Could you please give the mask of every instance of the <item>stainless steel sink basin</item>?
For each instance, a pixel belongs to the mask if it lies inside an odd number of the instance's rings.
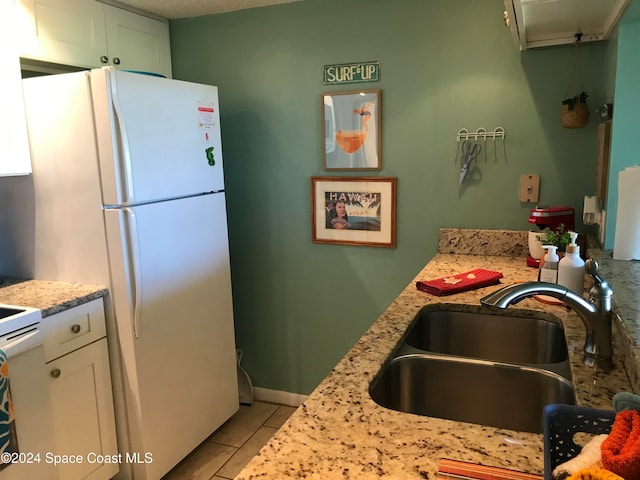
[[[482,313],[422,309],[417,315],[405,339],[406,344],[424,351],[511,363],[526,364],[548,364],[562,362],[569,358],[563,329],[555,323],[541,319]]]
[[[574,390],[570,381],[557,374],[545,370],[523,366],[494,363],[488,361],[428,354],[412,354],[394,358],[384,366],[369,388],[372,399],[381,406],[402,412],[529,432],[542,433],[542,412],[545,405],[551,403],[575,404]]]

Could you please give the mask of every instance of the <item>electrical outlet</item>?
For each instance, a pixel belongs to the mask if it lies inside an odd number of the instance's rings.
[[[520,176],[519,201],[525,203],[537,203],[539,200],[540,176],[536,174],[524,174]]]

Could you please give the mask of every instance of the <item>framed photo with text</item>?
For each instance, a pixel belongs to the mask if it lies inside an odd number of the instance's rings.
[[[322,95],[323,165],[325,170],[381,170],[381,90],[365,90],[349,92],[335,92]]]
[[[312,210],[312,242],[387,247],[396,247],[396,177],[311,177]]]

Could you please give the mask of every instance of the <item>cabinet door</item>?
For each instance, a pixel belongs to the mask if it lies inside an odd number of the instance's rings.
[[[60,478],[64,480],[86,479],[95,480],[109,479],[119,471],[113,404],[106,338],[97,341],[47,364],[50,377],[50,388],[56,453],[60,455],[82,455],[83,463],[63,463],[58,466]],[[107,456],[113,463],[95,461],[97,455]]]
[[[108,5],[104,5],[106,30],[110,63],[122,69],[149,72],[163,75],[171,79],[172,74],[170,52],[169,26],[167,22],[156,20]]]
[[[103,4],[93,0],[16,0],[16,4],[20,29],[19,46],[20,56],[42,61],[81,67],[93,67],[102,65],[101,57],[107,56],[107,48]]]
[[[23,175],[31,172],[31,166],[29,153],[26,122],[24,109],[19,61],[15,31],[14,12],[13,0],[0,0],[0,175]]]

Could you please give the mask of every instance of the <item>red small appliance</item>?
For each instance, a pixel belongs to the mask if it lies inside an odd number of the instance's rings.
[[[528,222],[537,226],[541,233],[547,228],[553,230],[557,230],[561,224],[564,225],[564,231],[570,230],[575,231],[575,210],[571,207],[564,206],[556,207],[538,206],[531,209]],[[540,260],[533,258],[530,253],[527,258],[527,266],[539,268]]]

